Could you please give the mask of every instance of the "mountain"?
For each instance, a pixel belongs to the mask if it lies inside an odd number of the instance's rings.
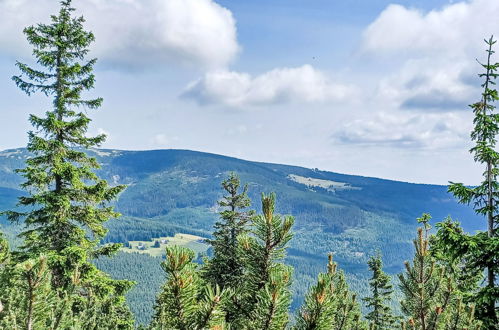
[[[457,204],[445,186],[409,183],[336,173],[293,166],[255,162],[206,153],[183,150],[124,151],[99,149],[90,151],[103,165],[98,174],[114,184],[126,184],[127,188],[115,203],[116,209],[124,215],[121,219],[110,221],[106,242],[148,241],[155,238],[182,233],[209,237],[218,212],[217,202],[222,196],[221,182],[230,171],[235,171],[248,186],[254,209],[260,211],[260,192],[276,192],[278,213],[295,215],[294,237],[286,261],[295,267],[295,280],[293,288],[297,306],[309,284],[324,267],[327,253],[332,251],[341,268],[345,270],[353,288],[362,293],[367,288],[367,259],[379,249],[382,253],[386,270],[393,274],[402,270],[404,260],[411,258],[416,219],[424,212],[430,213],[435,221],[440,221],[449,215],[461,221],[466,231],[484,229],[485,222],[474,214],[470,207]],[[153,302],[155,293],[163,278],[156,259],[148,256],[120,253],[116,258],[96,261],[98,265],[118,277],[137,279],[139,285],[131,294],[132,309],[142,316]],[[24,167],[24,161],[29,155],[25,149],[14,149],[0,152],[0,210],[14,207],[17,196],[22,194],[18,185],[23,181],[13,170]],[[12,236],[19,228],[1,219],[2,229]],[[147,320],[147,315],[138,317],[143,321]]]

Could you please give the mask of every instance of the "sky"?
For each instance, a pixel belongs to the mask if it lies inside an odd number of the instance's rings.
[[[469,152],[473,116],[468,105],[480,99],[479,61],[485,61],[485,38],[499,34],[499,0],[476,0],[460,1],[438,0],[251,0],[72,0],[78,14],[86,18],[85,27],[97,36],[89,55],[99,59],[95,68],[96,86],[88,95],[104,97],[103,108],[87,112],[93,120],[88,134],[106,133],[109,137],[102,147],[132,150],[167,149],[187,149],[215,153],[251,160],[296,165],[343,173],[384,178],[412,182],[445,184],[449,181],[477,184],[483,169],[474,163]],[[49,22],[50,15],[57,12],[58,0],[0,0],[0,150],[26,146],[29,113],[42,114],[51,108],[51,101],[42,95],[27,96],[14,85],[10,77],[17,74],[16,61],[34,64],[30,48],[21,30],[28,25]]]

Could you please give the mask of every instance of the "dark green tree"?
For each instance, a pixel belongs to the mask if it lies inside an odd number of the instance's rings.
[[[248,320],[246,329],[278,330],[287,328],[289,320],[289,307],[291,303],[291,293],[289,289],[291,282],[292,272],[292,268],[288,266],[284,266],[278,268],[272,269],[269,274],[267,282],[263,288],[256,292],[256,304],[251,316]]]
[[[498,206],[499,188],[498,176],[499,154],[496,150],[497,138],[499,131],[499,115],[494,104],[499,98],[498,91],[494,88],[499,63],[492,63],[493,47],[496,42],[492,37],[485,41],[487,45],[487,61],[482,65],[484,72],[478,75],[485,80],[482,85],[483,90],[480,101],[471,105],[474,115],[474,128],[471,134],[471,138],[476,144],[470,149],[475,161],[485,166],[483,183],[475,187],[469,187],[459,183],[450,183],[449,190],[462,204],[472,204],[476,213],[486,217],[488,228],[487,232],[479,232],[474,235],[465,234],[454,224],[450,222],[442,223],[437,237],[447,246],[447,255],[453,262],[458,258],[468,274],[474,275],[477,271],[486,273],[486,285],[480,288],[472,299],[476,304],[477,316],[489,328],[497,327],[499,323],[498,316],[499,289],[496,280],[499,275],[499,234],[497,229],[499,222],[499,210]]]
[[[6,294],[7,288],[8,276],[5,268],[9,265],[10,253],[9,245],[2,232],[0,232],[0,320],[2,319],[2,315],[4,315],[6,309],[5,304],[7,300]]]
[[[452,276],[456,285],[456,289],[466,302],[474,303],[475,295],[480,286],[480,283],[483,279],[483,269],[477,268],[473,269],[466,266],[466,260],[462,254],[460,257],[453,257],[452,255],[456,251],[450,251],[448,246],[450,237],[453,241],[453,248],[459,251],[462,247],[462,237],[466,235],[458,222],[449,217],[435,226],[439,229],[435,235],[430,236],[430,251],[432,255],[438,263],[442,264],[445,268],[446,273]]]
[[[296,324],[292,329],[299,330],[329,330],[366,329],[366,324],[361,319],[360,307],[354,294],[350,292],[343,272],[337,270],[337,264],[333,262],[332,254],[330,254],[328,263],[327,272],[319,274],[317,283],[309,289],[304,302],[298,314]]]
[[[430,215],[424,214],[418,221],[424,225],[418,228],[417,237],[414,241],[415,253],[412,266],[409,262],[405,262],[406,272],[399,275],[400,287],[404,297],[401,303],[402,311],[408,319],[408,323],[412,328],[425,330],[454,329],[477,329],[481,326],[474,318],[474,307],[461,304],[462,295],[456,289],[455,280],[450,274],[446,274],[444,266],[438,263],[431,253],[428,234],[431,227],[429,223]],[[454,323],[458,326],[453,327]]]
[[[199,265],[193,262],[195,256],[193,251],[183,247],[174,246],[166,248],[166,260],[162,263],[162,267],[167,275],[167,280],[157,298],[155,309],[156,310],[154,318],[150,328],[153,329],[169,330],[174,329],[182,330],[211,329],[217,327],[221,330],[225,322],[225,316],[222,308],[222,301],[224,292],[220,291],[218,287],[214,288],[203,280],[200,275]]]
[[[0,268],[3,269],[7,263],[8,259],[9,259],[10,253],[9,245],[7,241],[2,232],[0,232]]]
[[[262,194],[262,204],[263,214],[253,218],[249,232],[243,228],[235,237],[238,248],[235,252],[242,267],[238,285],[228,286],[221,291],[201,276],[207,274],[193,261],[194,253],[184,248],[167,248],[167,259],[162,265],[167,274],[168,279],[157,299],[156,312],[151,329],[203,329],[209,327],[228,327],[232,329],[249,329],[278,330],[285,329],[289,321],[289,308],[291,300],[290,284],[293,270],[282,263],[288,243],[292,236],[291,230],[294,220],[292,216],[282,217],[274,214],[275,204],[275,194],[266,195]],[[237,205],[249,205],[244,192],[241,198],[235,199],[245,203]],[[235,187],[231,196],[237,196],[237,184],[225,186]],[[225,232],[230,239],[231,230]],[[225,214],[233,215],[234,210]],[[226,317],[226,313],[231,313],[231,317]],[[219,267],[220,272],[227,268]]]
[[[292,268],[281,263],[285,256],[287,247],[292,235],[291,229],[295,219],[291,216],[284,217],[274,214],[276,197],[273,193],[269,195],[262,194],[262,214],[254,217],[249,233],[240,235],[238,239],[240,252],[244,262],[244,273],[239,286],[234,290],[232,304],[236,306],[236,318],[231,325],[238,329],[281,329],[285,328],[289,320],[288,312],[291,301],[290,289]]]
[[[38,260],[30,259],[22,263],[8,265],[0,275],[2,282],[0,285],[0,298],[3,302],[3,311],[0,311],[0,328],[5,329],[25,329],[30,330],[35,329],[54,328],[57,322],[62,325],[66,320],[57,320],[54,314],[55,309],[55,291],[50,288],[50,273],[47,268],[47,258],[41,255]]]
[[[115,199],[125,186],[110,186],[93,172],[100,167],[97,161],[85,153],[85,149],[98,146],[105,140],[105,135],[87,138],[86,134],[90,120],[85,111],[100,108],[102,98],[82,99],[82,93],[93,88],[96,76],[92,73],[96,59],[85,60],[95,36],[83,29],[84,17],[73,17],[74,10],[71,6],[71,0],[63,0],[57,15],[51,16],[51,23],[27,27],[24,31],[28,41],[32,45],[38,68],[17,62],[21,75],[13,77],[14,82],[23,91],[29,95],[40,92],[51,98],[53,106],[43,117],[30,115],[30,121],[36,130],[29,132],[28,150],[33,154],[26,162],[27,167],[17,171],[26,179],[22,186],[28,194],[19,198],[20,211],[7,211],[6,216],[13,222],[24,221],[25,229],[20,236],[25,241],[19,251],[14,254],[17,263],[37,264],[40,255],[46,256],[46,265],[49,270],[52,289],[57,292],[61,307],[54,317],[56,323],[53,328],[59,327],[65,311],[62,307],[70,303],[72,313],[86,317],[85,304],[94,298],[99,304],[91,303],[96,311],[88,320],[113,320],[115,327],[128,328],[134,324],[126,310],[123,295],[132,284],[127,281],[114,281],[95,267],[90,261],[102,255],[108,255],[117,250],[119,245],[98,246],[100,241],[106,233],[104,222],[120,215],[105,203]]]
[[[238,252],[238,236],[248,231],[248,224],[254,212],[245,210],[252,204],[247,194],[247,184],[241,190],[240,178],[233,172],[221,183],[222,187],[226,193],[218,204],[223,209],[220,213],[220,220],[215,223],[215,230],[213,234],[213,238],[207,241],[213,248],[213,258],[207,262],[204,271],[206,279],[212,283],[218,285],[222,288],[229,287],[233,287],[239,285],[243,271],[243,263]]]
[[[372,274],[369,284],[371,289],[371,296],[369,297],[363,298],[365,305],[369,312],[366,316],[366,318],[370,323],[370,327],[373,329],[392,329],[397,321],[393,314],[390,306],[391,298],[393,291],[393,287],[390,282],[390,278],[382,269],[383,265],[380,253],[375,257],[371,257],[368,261],[368,266]]]

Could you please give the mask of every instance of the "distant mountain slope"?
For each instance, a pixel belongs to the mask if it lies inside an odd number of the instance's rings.
[[[483,228],[484,223],[468,207],[457,204],[444,186],[406,183],[373,178],[341,174],[293,166],[247,161],[213,154],[182,150],[127,151],[113,150],[93,150],[102,166],[99,174],[114,184],[128,184],[116,203],[117,210],[123,214],[122,219],[110,221],[107,241],[124,242],[131,240],[148,240],[154,237],[167,236],[177,233],[190,233],[206,237],[210,235],[218,211],[217,202],[222,196],[220,183],[230,171],[238,172],[242,182],[249,184],[249,194],[253,202],[252,207],[259,210],[259,200],[261,192],[277,192],[277,208],[280,213],[293,215],[296,219],[288,262],[295,266],[295,296],[301,297],[308,283],[316,277],[317,272],[323,269],[325,256],[330,251],[334,252],[336,259],[349,274],[350,282],[356,290],[363,292],[367,284],[364,280],[367,273],[366,261],[377,249],[381,250],[387,270],[393,273],[401,270],[405,259],[409,258],[411,253],[411,242],[416,224],[415,218],[426,212],[431,213],[435,221],[440,221],[449,215],[462,222],[467,231]],[[23,149],[0,151],[0,209],[13,207],[17,196],[21,193],[18,187],[21,180],[13,169],[22,167],[28,153]],[[4,225],[3,230],[14,230],[10,225]]]
[[[217,201],[221,196],[220,183],[230,170],[240,174],[242,182],[248,183],[254,209],[259,209],[259,196],[261,192],[276,191],[278,198],[278,212],[296,216],[294,247],[297,253],[309,253],[323,255],[328,251],[334,251],[339,258],[354,264],[363,264],[370,254],[379,247],[384,253],[388,267],[400,267],[402,258],[406,257],[412,232],[406,232],[407,228],[415,227],[415,218],[428,211],[438,221],[449,215],[461,221],[468,231],[480,229],[483,224],[468,207],[457,204],[445,186],[416,184],[334,173],[292,166],[254,162],[212,154],[185,150],[123,151],[117,150],[96,150],[92,152],[102,164],[101,175],[111,182],[129,185],[116,203],[116,207],[124,216],[124,220],[114,221],[109,225],[111,230],[108,240],[125,241],[132,238],[149,239],[152,234],[170,234],[180,231],[209,235],[217,215]],[[23,149],[0,151],[0,208],[12,207],[20,192],[18,186],[21,180],[13,169],[22,167],[28,153]],[[338,244],[345,239],[349,244]],[[389,251],[397,251],[395,256]]]

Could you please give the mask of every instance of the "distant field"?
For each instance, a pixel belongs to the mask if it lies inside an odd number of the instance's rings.
[[[184,246],[193,250],[198,255],[207,251],[210,246],[203,242],[207,238],[188,234],[179,233],[172,237],[162,237],[154,238],[149,241],[129,241],[127,245],[120,249],[124,252],[133,253],[144,253],[156,257],[165,255],[165,247],[175,245],[180,246]]]
[[[349,183],[339,182],[334,181],[301,176],[293,174],[287,176],[291,180],[309,187],[318,187],[323,188],[330,191],[341,190],[357,190],[362,188],[352,187]]]

